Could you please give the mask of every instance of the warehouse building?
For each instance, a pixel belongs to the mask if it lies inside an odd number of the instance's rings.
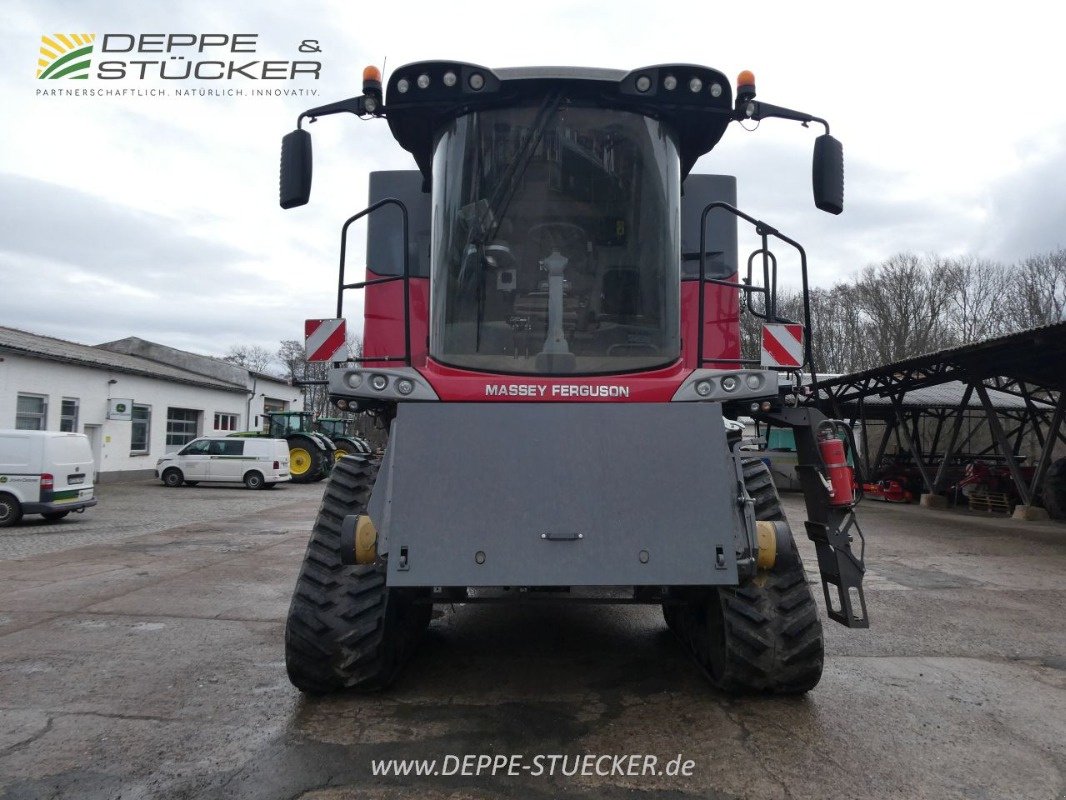
[[[264,411],[302,410],[301,393],[284,381],[221,360],[187,352],[133,337],[95,346],[85,345],[0,326],[0,428],[84,432],[92,446],[98,482],[151,477],[158,458],[181,447],[198,436],[261,428]]]

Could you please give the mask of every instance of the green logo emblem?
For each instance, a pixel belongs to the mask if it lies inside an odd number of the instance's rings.
[[[122,403],[116,403],[115,409],[117,413],[126,413],[126,404]]]
[[[88,79],[93,48],[96,35],[91,33],[73,34],[55,34],[42,36],[39,50],[37,79],[57,79],[61,78],[80,79]]]

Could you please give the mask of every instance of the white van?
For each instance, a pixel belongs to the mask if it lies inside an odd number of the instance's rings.
[[[16,524],[24,514],[41,514],[46,520],[55,521],[67,516],[72,511],[81,512],[97,503],[93,487],[94,466],[91,448],[87,437],[81,434],[47,431],[7,430],[0,430],[0,527]]]
[[[203,437],[194,440],[179,451],[158,460],[155,474],[167,487],[194,486],[201,482],[243,482],[248,489],[271,488],[279,482],[290,480],[289,465],[289,446],[285,439],[226,437]]]

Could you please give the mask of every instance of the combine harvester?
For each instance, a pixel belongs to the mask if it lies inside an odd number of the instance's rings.
[[[778,377],[812,368],[806,254],[796,241],[736,208],[734,178],[689,174],[732,123],[778,118],[825,126],[814,147],[813,189],[818,208],[840,214],[843,201],[842,149],[822,118],[757,101],[752,73],[741,72],[735,98],[724,74],[706,67],[672,63],[625,71],[568,67],[493,69],[438,60],[399,67],[383,89],[379,70],[367,68],[361,96],[305,111],[282,143],[281,207],[305,205],[311,188],[311,141],[303,122],[339,112],[386,120],[398,144],[413,155],[418,171],[371,174],[371,205],[343,226],[337,312],[341,320],[345,290],[365,290],[364,357],[336,362],[328,377],[329,397],[339,409],[374,415],[389,435],[381,463],[364,454],[349,455],[334,465],[295,589],[286,628],[286,664],[294,686],[311,693],[386,687],[393,681],[430,620],[432,603],[560,600],[661,604],[665,619],[716,687],[729,692],[804,693],[817,684],[823,668],[823,630],[796,546],[765,464],[740,451],[742,414],[794,431],[806,504],[806,533],[815,543],[828,617],[848,627],[867,627],[860,537],[845,449],[851,430],[810,405],[811,390]],[[776,316],[777,261],[770,242],[795,248],[808,318],[796,323]],[[351,224],[369,216],[367,280],[345,282],[345,241]],[[765,320],[762,358],[745,359],[740,351],[740,307]],[[737,220],[752,224],[761,241],[741,280],[735,260]]]

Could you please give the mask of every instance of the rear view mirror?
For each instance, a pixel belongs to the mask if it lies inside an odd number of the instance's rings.
[[[279,198],[281,207],[287,209],[307,204],[310,195],[312,179],[312,146],[310,133],[298,128],[283,137],[281,154]]]
[[[824,134],[815,140],[812,169],[812,182],[815,204],[818,209],[834,214],[840,214],[843,209],[843,193],[844,193],[842,144],[829,134]]]

